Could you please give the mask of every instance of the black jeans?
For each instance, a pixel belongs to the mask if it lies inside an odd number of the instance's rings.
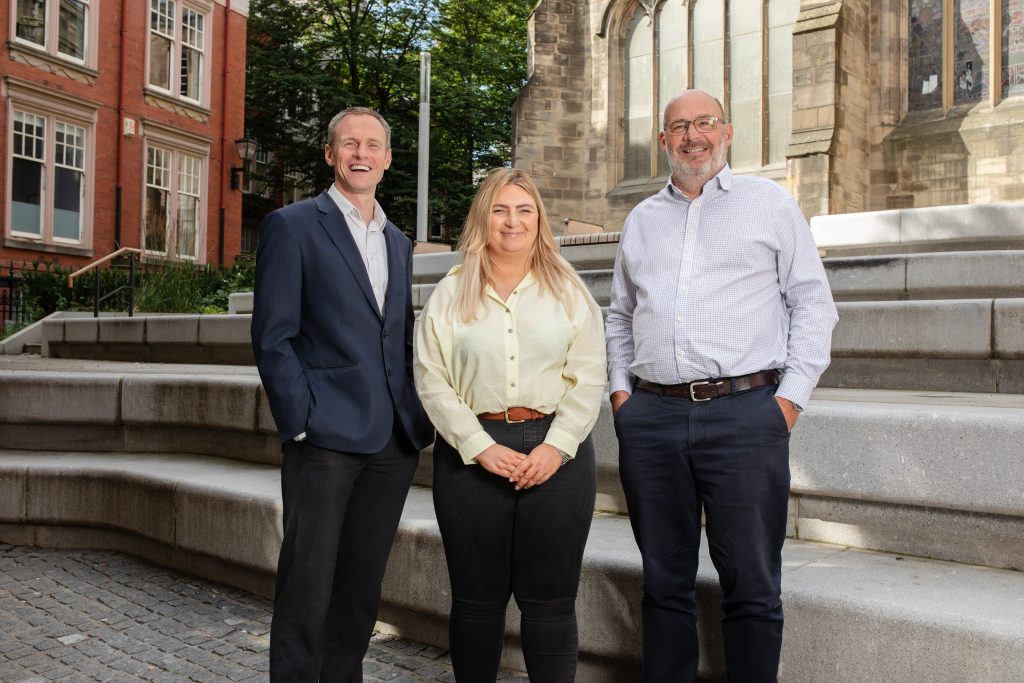
[[[643,682],[652,683],[695,681],[697,673],[698,651],[695,591],[702,507],[711,557],[719,575],[722,590],[723,628],[728,682],[759,683],[776,680],[782,640],[781,552],[785,536],[790,481],[788,424],[774,398],[774,387],[763,387],[704,402],[661,396],[637,389],[615,415],[615,426],[620,445],[620,472],[635,537],[643,557]]]
[[[416,451],[394,436],[380,453],[369,455],[346,453],[320,448],[306,441],[285,443],[281,477],[284,512],[284,536],[278,566],[270,646],[270,679],[275,683],[354,683],[362,681],[362,661],[377,617],[382,578],[418,459]]]
[[[508,480],[490,473],[478,465],[465,465],[455,450],[438,435],[434,449],[434,504],[445,550],[452,591],[452,604],[449,638],[455,678],[462,683],[484,683],[497,679],[509,596],[514,595],[522,614],[521,631],[523,653],[531,683],[569,683],[575,679],[578,643],[575,603],[585,545],[591,524],[596,490],[595,452],[589,437],[580,445],[576,458],[563,465],[545,484],[517,492]],[[483,420],[481,425],[498,443],[527,454],[543,441],[553,417],[516,424]]]

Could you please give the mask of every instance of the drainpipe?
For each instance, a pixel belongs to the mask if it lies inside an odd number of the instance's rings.
[[[116,159],[115,220],[114,251],[121,248],[122,237],[123,167],[122,160],[123,128],[125,116],[124,97],[125,90],[126,49],[127,34],[126,25],[127,0],[121,0],[120,17],[120,44],[119,67],[118,102],[118,120],[116,126]]]
[[[223,70],[221,111],[222,121],[221,141],[222,151],[222,157],[220,179],[220,200],[218,243],[218,264],[224,266],[224,261],[225,218],[227,205],[226,196],[226,189],[225,179],[228,173],[227,167],[228,139],[227,93],[228,85],[231,30],[230,24],[231,0],[226,0],[225,11],[224,65]]]

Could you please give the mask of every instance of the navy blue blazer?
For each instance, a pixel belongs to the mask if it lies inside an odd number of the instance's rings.
[[[304,432],[311,443],[320,447],[352,453],[376,453],[383,449],[393,433],[403,433],[410,444],[420,450],[433,438],[433,431],[414,389],[412,367],[412,334],[414,317],[411,299],[412,244],[390,221],[385,228],[389,278],[383,314],[379,311],[365,267],[343,215],[326,191],[317,197],[280,208],[264,218],[258,246],[251,335],[257,366],[282,443]]]

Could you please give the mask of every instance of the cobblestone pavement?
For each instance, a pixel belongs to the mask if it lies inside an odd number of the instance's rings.
[[[204,683],[231,681],[266,681],[271,602],[236,589],[191,577],[116,552],[44,549],[0,544],[0,683],[62,683],[151,681],[155,683],[193,681]],[[445,650],[375,633],[364,663],[364,681],[389,681],[393,683],[454,682],[449,658]],[[498,678],[509,683],[527,683],[527,677],[504,671]]]

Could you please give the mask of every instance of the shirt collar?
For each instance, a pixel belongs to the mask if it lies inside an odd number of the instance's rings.
[[[717,187],[723,191],[731,191],[733,180],[733,174],[729,165],[727,163],[715,176],[706,183],[702,191],[702,196],[705,191]],[[670,174],[666,185],[669,195],[677,199],[681,199],[687,201],[692,201],[687,197],[677,188],[673,185],[671,176]]]
[[[332,183],[327,191],[344,216],[357,218],[361,220],[361,216],[356,208],[338,189],[336,185]],[[367,227],[369,229],[375,229],[383,230],[387,222],[387,218],[381,206],[375,199],[373,217]]]

